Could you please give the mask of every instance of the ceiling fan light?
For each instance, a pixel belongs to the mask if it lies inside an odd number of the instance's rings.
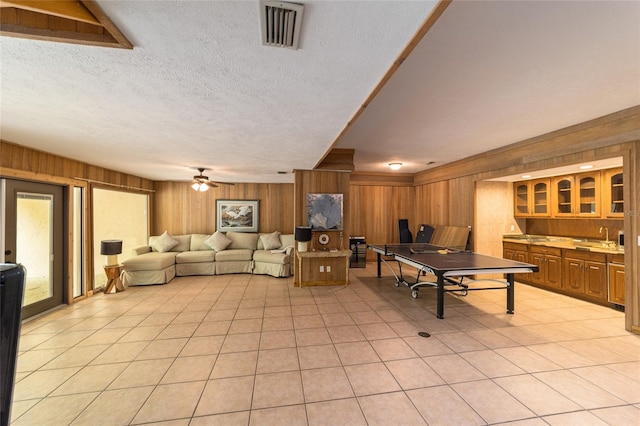
[[[208,190],[210,188],[209,187],[206,183],[202,182],[194,182],[191,186],[193,190],[200,192],[204,192]]]

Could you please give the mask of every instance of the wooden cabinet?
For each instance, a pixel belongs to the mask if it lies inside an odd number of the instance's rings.
[[[576,176],[577,202],[577,216],[590,217],[601,217],[600,206],[601,202],[600,189],[600,172],[594,172],[592,173],[584,173]]]
[[[568,216],[569,217],[574,215],[575,207],[575,199],[574,176],[560,176],[562,177],[557,177],[552,180],[552,212],[554,217]]]
[[[530,181],[518,182],[514,183],[514,215],[523,217],[540,216],[550,216],[550,179],[545,178]]]
[[[548,179],[539,179],[514,183],[514,217],[581,217],[588,218],[611,217],[624,217],[623,178],[622,167],[606,170],[555,177]]]
[[[530,216],[531,212],[530,205],[531,205],[530,196],[530,184],[529,180],[524,182],[516,182],[514,185],[514,216]]]
[[[603,199],[603,209],[605,217],[624,217],[624,211],[623,180],[623,172],[622,168],[616,168],[603,171],[602,183]]]
[[[608,306],[612,303],[619,305],[624,305],[624,254],[609,254],[579,250],[505,241],[503,245],[503,258],[510,259],[537,265],[540,271],[534,273],[520,275],[518,280],[525,283],[534,284],[564,294]]]
[[[348,274],[349,266],[349,259],[352,253],[350,250],[339,250],[337,251],[296,252],[297,263],[295,284],[298,286],[313,285],[344,285],[349,284]]]
[[[588,296],[606,300],[607,294],[607,280],[606,255],[598,253],[586,252],[575,250],[564,250],[563,263],[563,281],[565,290],[578,294],[584,294]]]
[[[506,259],[517,261],[525,263],[528,263],[528,245],[526,244],[513,243],[509,242],[503,242],[503,257]]]
[[[531,214],[534,216],[550,216],[549,199],[549,193],[550,179],[539,179],[531,181]]]
[[[562,281],[562,274],[561,249],[557,248],[541,246],[531,246],[529,254],[529,263],[539,266],[539,271],[531,274],[531,282],[537,284],[558,289],[563,288]]]
[[[609,282],[608,300],[613,303],[624,306],[625,302],[625,279],[624,256],[619,254],[611,255],[610,257],[608,265],[608,284]]]

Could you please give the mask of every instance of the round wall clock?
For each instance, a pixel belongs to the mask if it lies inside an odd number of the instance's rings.
[[[318,240],[320,244],[324,245],[328,244],[329,240],[329,236],[328,235],[323,233],[319,235]]]

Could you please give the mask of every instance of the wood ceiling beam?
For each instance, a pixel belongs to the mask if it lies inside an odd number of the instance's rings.
[[[0,0],[0,8],[10,7],[44,14],[64,18],[96,25],[102,25],[90,11],[79,1],[65,0],[54,1],[32,0]]]
[[[133,45],[100,8],[95,0],[81,0],[77,1],[65,0],[60,1],[14,0],[0,0],[0,35],[5,36],[39,40],[106,47],[132,49]]]

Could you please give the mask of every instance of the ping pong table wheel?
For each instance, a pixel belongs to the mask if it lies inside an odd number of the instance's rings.
[[[396,280],[395,285],[394,283],[395,287],[399,287],[400,283],[400,281],[398,280]]]
[[[412,290],[412,291],[411,295],[413,299],[417,299],[418,297],[418,290]]]

